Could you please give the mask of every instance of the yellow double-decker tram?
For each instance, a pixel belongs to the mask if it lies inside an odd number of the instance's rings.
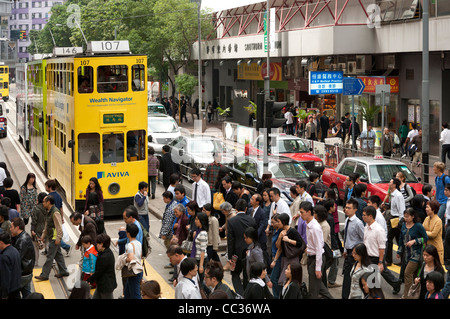
[[[4,66],[4,62],[0,62],[0,96],[5,102],[9,100],[9,67],[5,65]]]
[[[148,167],[147,162],[147,57],[129,53],[128,41],[100,41],[89,43],[88,50],[83,54],[81,48],[55,48],[56,55],[72,54],[65,57],[61,56],[46,59],[46,70],[47,96],[45,125],[47,134],[47,174],[49,178],[54,178],[65,191],[66,199],[76,211],[83,211],[86,201],[86,190],[92,177],[97,178],[103,191],[105,216],[122,214],[125,207],[133,202],[133,198],[137,191],[139,182],[147,180]]]

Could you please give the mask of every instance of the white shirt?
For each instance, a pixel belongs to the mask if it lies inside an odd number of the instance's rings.
[[[313,206],[314,208],[314,201],[311,195],[306,191],[305,190],[303,194],[299,194],[300,200],[300,202],[306,201],[311,203]]]
[[[391,206],[391,215],[397,217],[401,219],[403,218],[403,213],[405,210],[405,201],[403,196],[401,192],[396,189],[391,194],[391,200],[390,198]]]
[[[196,183],[195,181],[192,185],[192,199],[196,201],[199,207],[202,208],[205,204],[210,203],[211,203],[211,191],[209,185],[202,179],[201,179]],[[194,198],[196,185],[198,185],[197,190],[197,198]]]
[[[0,167],[0,186],[3,186],[3,182],[6,177],[7,177],[6,173],[4,169]]]
[[[445,219],[445,224],[447,224],[449,219],[450,219],[450,197],[449,197],[446,204]]]
[[[322,261],[322,255],[324,252],[324,246],[323,233],[322,228],[318,222],[314,217],[306,226],[307,240],[307,256],[315,256],[316,260],[315,271],[321,271]]]
[[[273,216],[275,208],[276,206],[276,213],[280,214],[285,213],[289,216],[289,225],[291,224],[292,220],[292,218],[289,206],[286,202],[286,201],[280,198],[278,201],[279,202],[273,202],[270,209],[270,212],[268,222],[270,226],[272,216]]]
[[[292,124],[293,122],[293,114],[289,111],[285,113],[284,116],[286,119],[286,124]]]
[[[442,144],[450,144],[450,130],[446,128],[442,131],[440,137],[441,135],[440,142],[442,142]]]
[[[366,224],[364,232],[364,243],[367,249],[367,252],[370,257],[379,257],[379,249],[386,249],[386,234],[382,226],[375,221],[370,225]]]
[[[375,221],[380,225],[382,226],[385,231],[386,235],[386,241],[387,239],[387,225],[386,220],[382,214],[380,208],[378,208],[377,211],[376,217]]]
[[[130,242],[131,243],[126,244],[126,253],[134,253],[135,258],[139,260],[141,260],[142,252],[142,244],[136,239]],[[134,244],[134,248],[133,250],[133,246]]]
[[[407,136],[407,139],[408,137],[410,142],[414,137],[418,135],[418,130],[416,129],[414,129],[410,131],[409,132]]]
[[[191,280],[185,277],[183,277],[177,284],[175,290],[175,299],[202,299],[198,285],[197,285],[195,280]]]

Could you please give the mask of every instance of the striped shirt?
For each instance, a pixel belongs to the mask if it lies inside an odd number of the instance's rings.
[[[206,260],[207,253],[206,253],[208,241],[208,235],[207,231],[203,230],[196,236],[195,243],[196,249],[195,254],[195,258],[199,261],[201,257],[201,253],[204,252],[205,254],[205,258]]]

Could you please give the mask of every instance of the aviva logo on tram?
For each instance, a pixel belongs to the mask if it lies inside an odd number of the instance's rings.
[[[97,179],[106,178],[126,177],[128,177],[130,176],[128,171],[124,171],[126,172],[112,172],[108,173],[102,172],[97,172]]]

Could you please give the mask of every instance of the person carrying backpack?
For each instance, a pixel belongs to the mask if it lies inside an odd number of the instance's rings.
[[[450,176],[444,174],[445,166],[444,162],[435,162],[433,166],[433,171],[436,176],[435,179],[436,192],[435,195],[436,200],[439,202],[440,206],[438,213],[438,215],[443,222],[444,220],[446,208],[447,198],[444,193],[445,185],[450,183]]]

